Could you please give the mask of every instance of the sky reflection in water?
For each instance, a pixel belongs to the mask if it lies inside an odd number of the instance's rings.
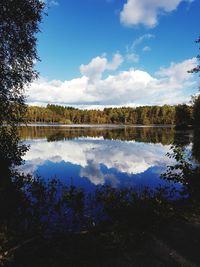
[[[172,161],[166,155],[172,143],[177,137],[173,128],[135,128],[131,127],[125,128],[97,128],[78,128],[78,129],[66,127],[27,127],[21,129],[21,134],[22,138],[26,143],[31,145],[30,149],[24,157],[25,163],[21,168],[23,172],[41,176],[45,178],[58,178],[67,185],[73,185],[81,187],[89,191],[94,189],[97,186],[108,184],[114,187],[135,187],[139,188],[147,186],[153,189],[160,185],[169,185],[167,182],[160,179],[160,174],[165,171],[167,165],[172,164]],[[180,188],[180,185],[175,186]]]

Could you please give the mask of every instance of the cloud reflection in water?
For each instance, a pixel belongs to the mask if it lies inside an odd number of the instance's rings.
[[[51,178],[56,177],[61,179],[68,183],[73,178],[74,183],[80,185],[88,187],[90,185],[94,186],[99,185],[110,184],[115,187],[126,185],[146,185],[152,187],[164,182],[158,178],[160,174],[170,162],[170,159],[165,156],[171,146],[159,143],[155,144],[131,141],[107,140],[101,138],[77,138],[72,140],[68,140],[52,142],[48,142],[44,139],[39,139],[27,140],[26,142],[31,145],[30,149],[24,157],[25,163],[21,168],[23,172],[41,175],[46,178]]]

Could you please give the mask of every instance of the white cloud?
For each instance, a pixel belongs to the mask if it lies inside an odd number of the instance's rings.
[[[155,75],[151,75],[146,71],[134,69],[129,69],[126,71],[122,71],[114,75],[109,75],[103,79],[101,74],[107,69],[114,69],[118,67],[120,63],[120,57],[116,56],[116,59],[115,56],[110,64],[105,57],[98,57],[93,60],[87,65],[82,65],[81,69],[83,76],[71,80],[61,81],[53,80],[52,82],[45,79],[41,79],[35,82],[27,89],[28,103],[44,105],[50,103],[68,105],[74,105],[84,107],[103,107],[108,105],[115,106],[132,106],[144,104],[152,105],[153,104],[175,104],[189,101],[191,93],[191,88],[195,88],[192,74],[186,72],[192,68],[198,63],[196,58],[186,60],[180,63],[173,63],[167,68],[161,68]]]
[[[145,46],[144,48],[143,46],[143,50],[142,48],[143,52],[147,52],[151,51],[151,47],[147,46]]]
[[[182,62],[177,64],[173,62],[169,65],[171,66],[167,68],[161,67],[160,70],[156,74],[162,77],[165,77],[169,79],[173,82],[175,81],[180,82],[190,79],[191,75],[188,72],[192,66],[195,66],[197,62],[197,59],[195,58],[191,58],[193,59],[186,60]]]
[[[107,59],[104,57],[97,57],[93,59],[92,59],[90,63],[87,65],[83,65],[83,63],[80,67],[80,70],[81,74],[86,76],[87,77],[92,80],[100,79],[102,77],[102,73],[106,70],[107,64]]]
[[[107,66],[107,70],[115,70],[122,64],[124,59],[123,58],[121,54],[117,53],[116,53],[113,58],[113,60],[109,63],[108,61]]]
[[[153,38],[156,37],[152,34],[146,33],[148,34],[145,34],[135,39],[131,45],[132,46],[127,46],[126,49],[126,53],[125,57],[128,62],[137,63],[139,62],[140,56],[136,53],[136,49],[140,44],[146,40],[148,40]]]
[[[140,59],[139,55],[136,54],[132,52],[131,54],[131,52],[127,52],[126,57],[126,59],[128,62],[137,63],[139,62],[139,57]]]
[[[133,41],[131,48],[132,50],[136,50],[134,49],[143,42],[143,41],[148,40],[156,37],[154,36],[156,35],[151,34],[147,33],[149,34],[145,34],[139,37]]]
[[[90,79],[88,80],[94,81],[100,79],[101,79],[103,73],[107,70],[115,70],[121,65],[123,61],[123,57],[118,53],[116,53],[113,57],[112,61],[110,63],[108,60],[105,56],[97,57],[92,59],[89,64],[85,65],[82,64],[80,67],[80,71],[82,75],[84,75]]]
[[[134,26],[140,24],[142,24],[148,27],[153,27],[158,23],[158,19],[159,15],[160,15],[174,11],[178,7],[181,2],[192,2],[192,0],[127,0],[127,1],[124,5],[122,10],[120,14],[120,19],[123,24],[127,26]]]

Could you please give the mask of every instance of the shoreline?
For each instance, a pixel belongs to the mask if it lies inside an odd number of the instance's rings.
[[[63,124],[55,123],[57,124],[37,123],[29,123],[25,124],[20,124],[17,126],[22,127],[72,127],[77,128],[81,127],[88,128],[105,128],[103,127],[112,128],[124,128],[128,127],[133,128],[176,128],[176,125],[171,125],[155,124],[149,125],[131,124]],[[190,129],[192,128],[187,128]]]

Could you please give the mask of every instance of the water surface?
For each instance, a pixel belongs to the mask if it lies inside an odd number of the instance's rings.
[[[89,191],[94,190],[97,186],[106,185],[110,185],[113,187],[129,187],[142,188],[147,186],[153,189],[161,185],[170,185],[159,176],[165,171],[167,166],[173,163],[165,154],[170,151],[171,144],[181,143],[183,145],[189,145],[192,138],[192,132],[175,131],[174,127],[128,127],[107,125],[99,126],[69,126],[65,127],[61,126],[49,126],[36,126],[20,127],[21,138],[27,144],[31,146],[24,158],[25,164],[20,168],[24,172],[43,177],[47,179],[57,178],[67,185],[73,185],[81,187]],[[180,185],[175,186],[180,188]]]

